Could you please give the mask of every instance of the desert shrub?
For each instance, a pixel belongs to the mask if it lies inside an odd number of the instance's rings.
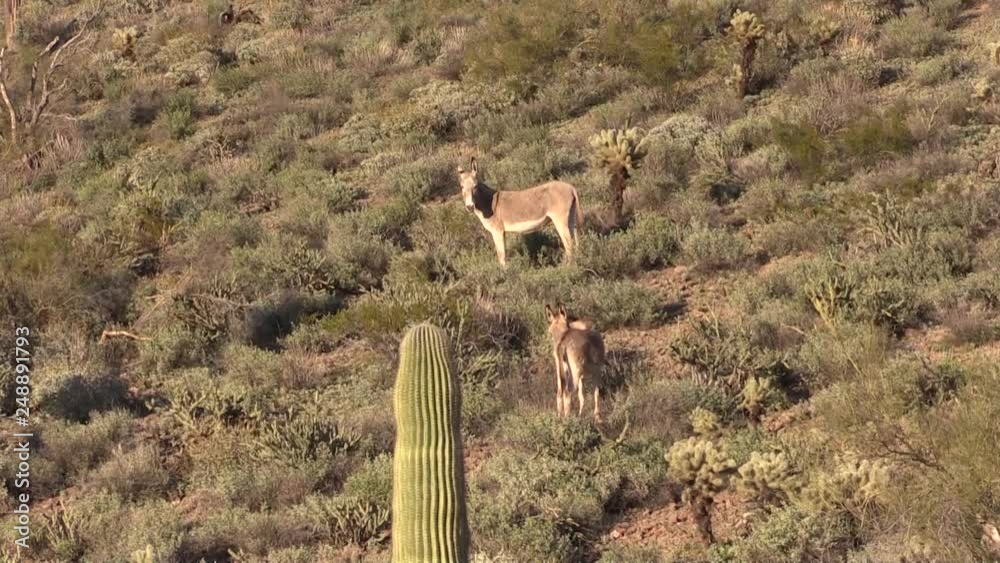
[[[424,158],[392,169],[383,177],[384,190],[395,197],[410,198],[422,202],[447,192],[457,193],[457,182],[455,174],[453,161],[449,158],[437,157]]]
[[[323,73],[314,68],[301,68],[284,75],[281,78],[281,87],[288,96],[294,99],[314,98],[324,93],[327,87],[327,80]]]
[[[901,17],[891,20],[883,27],[879,46],[888,57],[909,57],[914,58],[927,56],[940,53],[948,43],[948,36],[944,29],[931,17],[917,11],[912,11]]]
[[[913,79],[922,86],[931,86],[943,83],[954,79],[960,75],[968,69],[968,63],[955,53],[946,53],[946,54],[923,61],[917,64],[913,70]]]
[[[722,322],[716,317],[692,320],[690,330],[676,337],[670,345],[671,354],[679,361],[692,367],[697,377],[707,383],[723,384],[735,394],[739,393],[750,378],[769,378],[778,376],[787,369],[786,361],[782,353],[762,347],[760,335],[752,326]]]
[[[783,560],[801,560],[808,557],[809,553],[820,553],[829,554],[848,551],[849,547],[842,542],[844,524],[836,520],[809,513],[794,504],[776,511],[762,522],[756,522],[749,537],[735,544],[734,550],[737,560],[764,560],[777,557]]]
[[[680,79],[690,76],[703,68],[702,53],[697,49],[703,35],[713,24],[709,10],[696,8],[685,4],[681,9],[668,12],[665,18],[658,18],[654,21],[625,19],[603,23],[600,27],[592,48],[600,58],[612,63],[622,65],[635,70],[648,85],[671,86]]]
[[[611,281],[602,279],[587,285],[574,287],[566,304],[591,318],[604,330],[628,326],[651,326],[659,319],[658,303],[656,295],[647,289],[631,281]]]
[[[119,449],[112,458],[88,475],[87,481],[93,488],[129,499],[160,496],[168,487],[171,477],[169,473],[163,466],[158,448],[151,446],[142,446],[127,452]]]
[[[489,15],[481,36],[483,40],[476,43],[466,51],[465,62],[472,76],[497,78],[513,75],[533,76],[540,75],[566,55],[581,30],[581,14],[574,5],[555,5],[546,0],[534,0],[526,4],[515,7],[504,7]]]
[[[520,456],[506,451],[494,454],[478,472],[470,487],[470,527],[477,530],[477,544],[489,551],[507,551],[532,560],[547,561],[572,561],[580,553],[582,537],[575,531],[573,521],[593,521],[601,515],[602,491],[595,489],[597,483],[573,463],[541,456],[528,463]]]
[[[777,144],[788,154],[791,166],[802,178],[808,181],[815,181],[821,179],[826,172],[828,147],[827,143],[816,127],[806,122],[794,122],[775,120],[772,123],[771,133],[773,141]]]
[[[297,30],[302,30],[310,24],[312,18],[309,8],[309,3],[304,0],[283,0],[273,7],[271,11],[271,17],[269,23],[276,28],[289,28]]]
[[[750,245],[746,238],[729,232],[724,229],[695,224],[684,236],[681,245],[680,262],[702,271],[710,272],[716,270],[738,267],[745,263],[750,257]]]
[[[136,504],[127,504],[123,498],[105,493],[94,493],[74,506],[67,506],[65,510],[56,512],[46,527],[47,540],[57,553],[68,548],[76,541],[79,549],[75,556],[89,559],[107,561],[133,561],[133,554],[138,551],[146,552],[149,547],[154,555],[153,561],[159,563],[184,557],[184,545],[187,535],[180,513],[169,501],[156,499]]]
[[[950,29],[959,21],[959,17],[963,11],[972,4],[967,0],[929,0],[923,4],[929,16],[941,27],[945,29]]]
[[[113,447],[129,435],[131,418],[128,414],[122,411],[111,411],[94,415],[88,424],[69,424],[57,421],[47,424],[42,434],[42,445],[39,451],[39,456],[53,464],[50,477],[55,478],[54,484],[64,485],[72,482],[100,463],[106,460],[113,451]]]
[[[603,277],[612,277],[632,275],[645,270],[666,265],[670,263],[678,251],[680,235],[676,226],[667,219],[650,214],[640,213],[627,231],[603,237],[597,237],[586,234],[580,237],[580,255],[577,259],[580,267]]]
[[[384,539],[390,523],[388,506],[384,505],[379,506],[369,501],[353,497],[334,497],[312,496],[306,499],[304,503],[297,508],[302,515],[303,520],[310,523],[310,529],[319,539],[331,542],[335,545],[352,545],[368,547]]]
[[[839,144],[849,156],[862,159],[869,162],[881,158],[885,155],[905,152],[915,145],[915,141],[906,123],[906,116],[907,110],[901,106],[893,107],[883,115],[869,115],[853,121],[839,134]]]
[[[337,425],[313,413],[295,413],[291,411],[284,415],[261,425],[258,430],[258,435],[254,442],[255,458],[262,460],[271,460],[295,466],[307,462],[328,460],[352,450],[358,443],[358,437],[342,431]]]
[[[308,521],[294,508],[281,511],[256,512],[241,508],[231,508],[224,510],[214,511],[205,516],[200,526],[191,532],[190,538],[191,544],[196,550],[209,553],[226,552],[230,550],[249,556],[263,557],[270,552],[297,545],[308,543],[312,535]]]
[[[601,437],[596,428],[584,419],[575,417],[563,418],[550,414],[526,418],[522,415],[511,415],[501,425],[501,433],[513,443],[525,449],[529,449],[548,456],[567,461],[577,459],[600,444]]]
[[[189,91],[183,90],[167,98],[161,111],[160,117],[168,134],[174,139],[181,139],[190,135],[194,131],[195,111],[193,94]]]
[[[242,455],[242,452],[231,452],[228,459],[219,460],[197,455],[198,465],[191,475],[191,483],[197,483],[198,490],[209,491],[226,505],[256,510],[267,508],[278,509],[295,505],[322,487],[329,471],[328,462],[305,462],[294,467],[278,462],[263,461]],[[233,435],[231,440],[244,445],[238,435]],[[215,440],[231,439],[216,435]]]
[[[691,430],[689,419],[690,413],[696,408],[701,408],[720,415],[723,420],[732,420],[737,414],[737,406],[731,397],[716,387],[699,385],[690,379],[673,379],[659,378],[626,387],[623,398],[618,398],[609,419],[610,424],[618,425],[629,419],[635,432],[648,433],[665,443],[671,443],[689,435]]]
[[[212,83],[216,90],[226,96],[234,96],[249,89],[258,79],[257,73],[253,68],[234,66],[222,68],[212,76]]]

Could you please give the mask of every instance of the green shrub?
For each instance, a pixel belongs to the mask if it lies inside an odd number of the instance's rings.
[[[890,57],[908,57],[913,58],[924,57],[940,53],[948,43],[949,39],[947,33],[933,18],[918,11],[912,11],[903,16],[889,21],[883,28],[880,41],[880,47],[885,54]]]
[[[623,424],[625,420],[629,420],[634,432],[648,433],[665,443],[672,443],[689,435],[691,431],[689,420],[690,415],[695,408],[701,408],[720,415],[721,420],[730,421],[738,414],[735,403],[731,397],[717,387],[701,385],[690,379],[657,378],[627,387],[624,400],[619,400],[609,418],[611,424]]]
[[[580,237],[580,252],[576,263],[582,268],[603,277],[613,277],[633,275],[646,270],[670,264],[678,253],[680,236],[678,228],[668,219],[647,213],[640,213],[628,230],[603,237],[598,237],[586,234]]]
[[[350,545],[370,547],[384,540],[390,527],[389,510],[387,505],[376,505],[369,501],[353,497],[334,497],[312,496],[306,499],[304,503],[297,508],[303,520],[309,522],[310,528],[317,539],[330,542],[337,546]]]
[[[788,154],[791,166],[804,180],[812,182],[821,179],[826,173],[829,148],[824,138],[818,129],[808,122],[792,122],[775,119],[771,124],[771,133],[773,141],[777,144]]]
[[[761,345],[760,336],[754,328],[745,324],[727,324],[714,317],[691,320],[690,330],[676,337],[670,344],[671,355],[677,360],[692,367],[700,379],[707,383],[724,385],[734,394],[740,393],[749,379],[774,377],[784,373],[787,367],[784,355]]]
[[[907,110],[903,107],[898,106],[889,110],[883,115],[869,115],[853,121],[839,135],[840,144],[849,156],[870,162],[883,158],[887,154],[903,153],[912,148],[916,142],[906,123]]]
[[[301,69],[297,69],[290,73],[283,75],[280,82],[282,89],[290,97],[294,99],[314,98],[319,96],[325,92],[327,88],[327,84],[326,77],[316,69],[312,68],[305,68]]]
[[[747,262],[750,257],[750,246],[748,240],[740,235],[731,233],[723,229],[697,225],[686,233],[681,244],[680,262],[693,268],[707,272],[723,269],[739,267]]]
[[[574,417],[564,418],[551,414],[545,414],[528,418],[518,414],[508,417],[501,425],[501,432],[513,443],[525,449],[563,460],[572,461],[600,445],[601,437],[596,428],[584,419]]]
[[[133,450],[126,452],[119,449],[112,458],[87,476],[87,482],[97,490],[104,491],[129,499],[161,496],[167,489],[171,478],[168,471],[164,468],[158,448],[151,446],[141,446]]]
[[[194,95],[189,90],[182,90],[167,99],[161,111],[161,119],[171,139],[182,139],[194,133],[195,111]]]
[[[39,451],[39,456],[53,464],[51,477],[58,479],[53,483],[64,486],[73,482],[98,464],[104,461],[112,454],[114,446],[122,442],[130,433],[131,417],[123,411],[112,411],[104,413],[95,414],[87,424],[69,424],[54,421],[46,426],[42,434],[42,445]]]
[[[574,5],[556,4],[548,0],[534,0],[514,7],[504,7],[489,15],[479,41],[466,51],[465,61],[470,73],[477,77],[494,79],[511,75],[540,76],[566,55],[582,28],[580,24],[582,15]]]
[[[248,89],[256,83],[258,79],[257,72],[251,68],[234,66],[222,68],[213,75],[212,83],[216,90],[226,96],[234,96]]]

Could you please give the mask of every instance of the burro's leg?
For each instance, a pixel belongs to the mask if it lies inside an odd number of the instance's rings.
[[[573,234],[567,219],[558,217],[550,217],[551,220],[556,229],[562,243],[565,253],[567,259],[571,259],[574,252],[574,243]]]
[[[491,231],[491,233],[495,247],[499,263],[503,266],[506,266],[505,243],[505,231]]]
[[[554,357],[556,381],[556,401],[557,415],[563,416],[563,396],[564,392],[563,387],[563,367],[562,362],[557,353],[554,352]]]
[[[600,410],[600,391],[599,387],[595,387],[593,394],[594,394],[594,411],[595,421],[599,423],[602,421]]]

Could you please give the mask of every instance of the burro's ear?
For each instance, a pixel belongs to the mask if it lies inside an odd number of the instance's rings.
[[[478,165],[477,161],[475,157],[471,157],[470,161],[470,165],[473,173],[477,175],[478,175]]]
[[[545,312],[547,321],[550,321],[554,318],[554,314],[552,310],[548,304],[547,303],[544,307]]]
[[[559,314],[564,317],[566,317],[567,313],[566,309],[564,305],[560,303],[559,306]]]

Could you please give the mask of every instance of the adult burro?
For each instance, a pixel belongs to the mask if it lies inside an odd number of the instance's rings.
[[[570,317],[562,304],[555,310],[545,305],[546,317],[549,323],[549,333],[553,340],[553,350],[556,372],[557,391],[556,395],[557,411],[560,416],[569,416],[573,393],[575,390],[578,401],[578,416],[583,414],[586,396],[585,390],[588,386],[593,389],[594,411],[595,420],[600,423],[600,392],[605,361],[605,348],[603,339],[600,333],[593,329],[591,323]]]
[[[582,224],[582,212],[577,191],[573,185],[559,181],[552,181],[527,189],[516,191],[496,190],[488,186],[481,180],[476,159],[472,158],[470,162],[471,170],[466,170],[461,167],[457,169],[465,206],[476,214],[483,226],[492,236],[499,262],[504,266],[506,262],[505,234],[509,232],[518,233],[532,232],[543,227],[547,221],[551,221],[558,233],[567,257],[572,257],[576,241],[577,228]]]

